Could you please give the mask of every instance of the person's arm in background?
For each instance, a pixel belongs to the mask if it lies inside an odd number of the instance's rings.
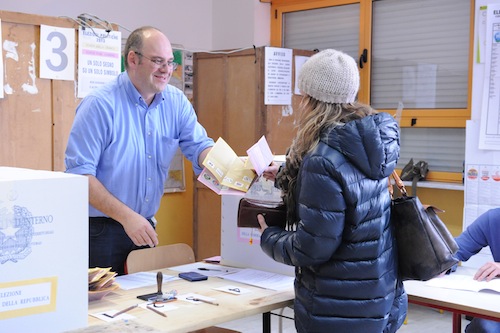
[[[481,215],[459,236],[456,239],[459,249],[456,255],[459,260],[466,261],[472,256],[478,253],[484,247],[489,246],[496,261],[500,256],[500,209],[496,209],[492,209]],[[484,280],[489,281],[500,275],[500,263],[493,261],[487,263],[478,269],[473,279],[481,281]]]
[[[494,278],[500,276],[500,263],[496,262],[488,262],[479,268],[474,277],[475,280],[481,281],[486,280],[486,281],[490,281]]]

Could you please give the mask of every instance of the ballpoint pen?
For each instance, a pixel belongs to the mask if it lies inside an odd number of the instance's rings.
[[[110,315],[106,313],[102,314],[104,315],[111,318],[114,318],[124,313],[137,307],[139,305],[137,304],[136,304],[119,311],[112,315]]]
[[[149,305],[147,305],[146,308],[162,316],[167,317],[167,316],[168,315],[163,312],[158,310],[153,307],[152,307]]]
[[[202,302],[218,306],[220,304],[218,303],[217,302],[204,299],[196,298],[187,298],[190,300],[197,302]]]
[[[223,271],[219,269],[214,269],[202,267],[201,267],[199,268],[198,269],[198,270],[207,271]]]

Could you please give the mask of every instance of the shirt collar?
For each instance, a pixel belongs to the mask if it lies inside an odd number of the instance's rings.
[[[146,107],[146,108],[150,108],[155,107],[164,101],[165,97],[163,96],[163,92],[156,93],[151,105],[147,106],[144,100],[139,92],[132,83],[129,77],[127,71],[120,73],[119,81],[123,86],[125,90],[127,95],[132,102],[132,103],[142,105]]]

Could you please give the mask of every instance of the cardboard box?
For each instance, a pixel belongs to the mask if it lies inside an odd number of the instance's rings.
[[[0,167],[0,332],[61,332],[87,326],[88,317],[88,177],[55,172],[5,167]]]

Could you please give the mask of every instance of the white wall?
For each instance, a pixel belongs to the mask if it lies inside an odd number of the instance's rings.
[[[256,47],[270,45],[270,4],[266,3],[262,3],[257,0],[213,0],[213,49],[225,49],[250,47],[254,44]]]
[[[172,43],[182,45],[186,48],[194,50],[206,50],[238,48],[242,47],[268,45],[270,38],[270,5],[256,0],[143,0],[139,1],[119,0],[110,0],[106,1],[98,0],[73,1],[68,0],[2,0],[0,10],[19,12],[52,16],[66,16],[74,18],[83,13],[91,14],[109,22],[117,24],[125,28],[120,28],[124,37],[128,36],[128,30],[132,30],[143,25],[152,25],[163,31],[169,38]]]

